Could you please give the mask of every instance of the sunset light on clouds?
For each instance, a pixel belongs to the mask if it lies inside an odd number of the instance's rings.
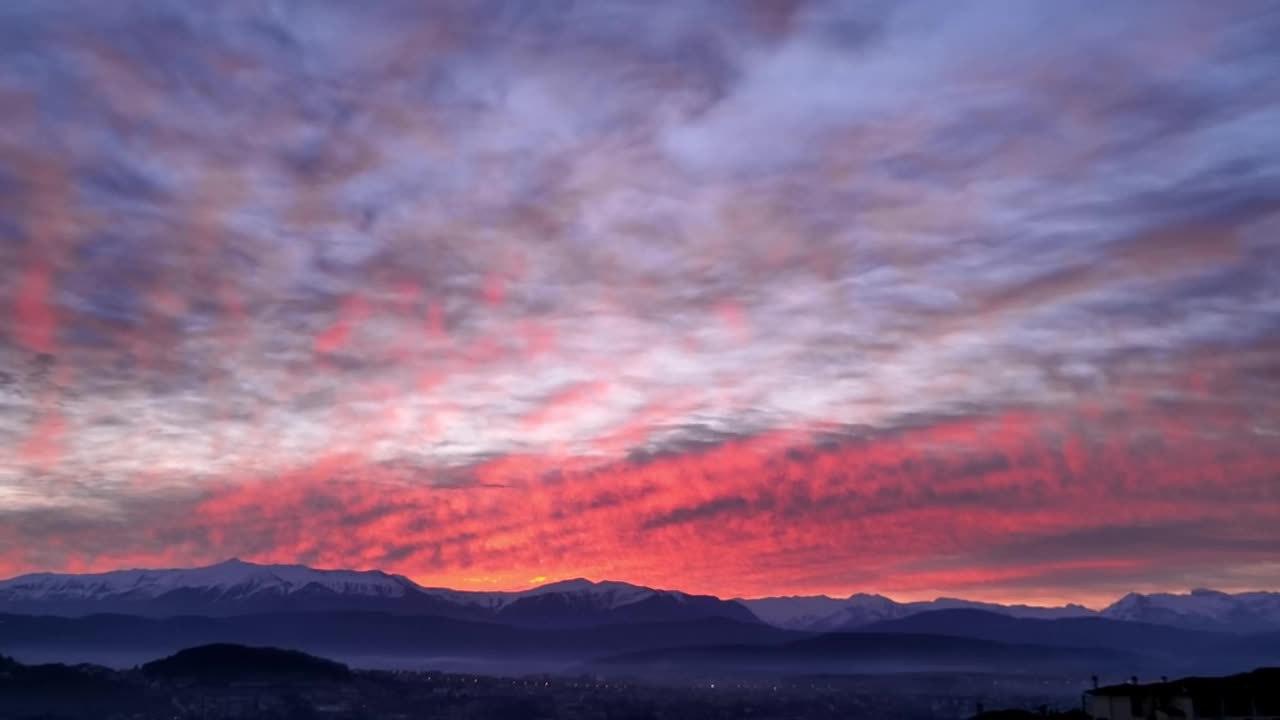
[[[904,601],[952,594],[992,601],[1104,604],[1130,590],[1280,590],[1280,43],[1280,13],[1271,2],[1105,3],[1082,15],[1064,3],[841,2],[158,2],[16,2],[0,3],[0,479],[0,578],[31,571],[184,566],[232,558],[397,572],[428,586],[507,589],[583,575],[728,597],[876,591]]]

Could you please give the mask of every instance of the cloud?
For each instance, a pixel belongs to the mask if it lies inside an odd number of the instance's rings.
[[[1277,425],[1276,378],[1278,140],[1274,42],[1280,15],[1264,3],[1127,5],[1092,14],[1003,3],[959,10],[922,3],[689,3],[639,11],[630,3],[341,6],[191,7],[142,2],[0,9],[0,100],[19,110],[0,132],[0,514],[22,520],[0,538],[31,548],[10,570],[208,558],[231,546],[234,511],[254,517],[238,554],[345,564],[389,563],[437,579],[596,573],[709,591],[763,591],[769,575],[780,591],[867,583],[914,592],[980,575],[1007,515],[1039,518],[1047,532],[1096,527],[1053,506],[1100,513],[1152,484],[1183,504],[1143,506],[1157,518],[1217,522],[1228,504],[1262,514],[1275,501],[1248,494],[1199,495],[1229,467],[1264,478]],[[759,576],[714,572],[663,549],[677,544],[759,560]],[[973,566],[930,576],[897,570],[968,537]],[[654,536],[653,557],[626,555],[614,537],[625,530]],[[829,543],[820,527],[849,527],[831,537],[886,558],[870,565]],[[1083,545],[1061,572],[1085,573],[1097,554]],[[181,528],[156,519],[152,502],[195,520]],[[1221,565],[1254,560],[1238,545],[1219,545]],[[1160,452],[1188,463],[1154,480]],[[316,517],[279,517],[286,501]]]
[[[642,528],[651,529],[680,524],[712,517],[718,515],[739,512],[750,509],[752,505],[740,497],[722,497],[688,507],[679,508],[656,516],[644,522]]]
[[[1139,429],[1134,420],[1152,417],[1149,407],[1101,417],[1029,415],[963,419],[937,426],[817,445],[802,437],[759,437],[636,462],[619,460],[605,465],[511,456],[470,467],[464,482],[426,484],[420,472],[364,466],[356,457],[325,459],[283,475],[241,479],[221,488],[105,498],[108,510],[81,514],[36,507],[7,514],[8,541],[39,533],[58,539],[57,545],[29,545],[5,568],[15,571],[43,563],[66,567],[198,562],[234,555],[266,560],[374,567],[389,564],[427,584],[465,585],[480,575],[517,587],[531,568],[550,576],[625,577],[637,582],[738,595],[766,595],[780,586],[799,592],[846,592],[852,589],[881,589],[904,598],[958,591],[988,599],[1065,598],[1097,604],[1133,585],[1181,584],[1198,573],[1227,579],[1224,556],[1243,569],[1265,560],[1276,518],[1274,487],[1280,461],[1263,438],[1241,436],[1222,441],[1202,431],[1221,422],[1183,412],[1178,420]]]

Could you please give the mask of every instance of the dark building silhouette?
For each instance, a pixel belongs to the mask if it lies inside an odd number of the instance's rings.
[[[1263,668],[1246,673],[1218,678],[1192,677],[1150,684],[1131,683],[1097,688],[1086,692],[1086,712],[1095,720],[1253,720],[1280,719],[1280,668]]]

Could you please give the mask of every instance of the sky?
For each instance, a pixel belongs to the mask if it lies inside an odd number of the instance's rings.
[[[1280,589],[1280,122],[1280,6],[1270,2],[947,3],[760,0],[371,2],[10,0],[0,4],[0,540],[0,574],[200,565],[229,558],[399,572],[427,585],[499,590],[581,575],[731,597],[876,591],[904,601],[948,595],[998,601],[1104,604],[1128,591]]]

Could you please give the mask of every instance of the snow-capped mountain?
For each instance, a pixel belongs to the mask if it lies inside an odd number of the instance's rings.
[[[746,623],[759,623],[758,619],[740,603],[722,600],[713,596],[692,595],[677,591],[659,590],[617,582],[594,582],[578,579],[524,591],[498,609],[497,617],[499,621],[542,626],[569,626],[583,624],[584,620],[616,622],[659,622],[675,620],[694,620],[712,617],[726,618]]]
[[[579,596],[589,598],[594,605],[611,609],[643,600],[657,593],[672,592],[654,590],[649,588],[616,581],[604,581],[596,582],[581,578],[549,583],[529,590],[511,593],[501,593],[508,602],[521,598],[534,597],[551,594],[562,594]]]
[[[614,581],[594,581],[578,578],[555,582],[522,591],[508,592],[474,592],[437,588],[423,588],[424,592],[449,601],[462,608],[483,613],[500,622],[522,625],[565,627],[604,622],[645,622],[679,620],[694,620],[707,617],[721,617],[751,623],[760,621],[741,604],[709,596],[692,595],[677,591],[661,590]]]
[[[195,569],[127,570],[82,575],[37,573],[0,581],[0,612],[76,615],[109,612],[156,616],[175,615],[231,615],[262,612],[344,610],[422,614],[523,625],[570,626],[617,622],[691,620],[719,616],[744,622],[759,622],[741,604],[716,598],[648,588],[617,582],[595,582],[579,579],[557,582],[519,592],[474,592],[422,587],[405,577],[377,571],[320,570],[298,565],[261,565],[234,559]]]
[[[1064,606],[1043,607],[1020,604],[1008,605],[942,597],[934,600],[908,603],[904,605],[911,611],[907,614],[917,614],[921,612],[954,609],[972,609],[988,611],[1016,618],[1039,619],[1057,619],[1075,617],[1084,617],[1096,615],[1095,611],[1078,604],[1068,604]]]
[[[523,591],[493,592],[474,592],[432,588],[427,591],[449,597],[462,604],[480,605],[499,612],[522,599],[556,595],[577,598],[579,602],[597,610],[610,610],[642,600],[659,593],[667,592],[615,581],[603,581],[597,582],[581,578],[553,582]]]
[[[156,598],[176,590],[187,590],[213,594],[224,599],[244,598],[262,594],[287,595],[320,589],[340,594],[380,597],[401,597],[420,588],[406,578],[377,571],[319,570],[297,565],[260,565],[232,559],[212,566],[188,569],[142,570],[138,569],[79,575],[42,573],[20,576],[0,583],[0,598],[51,601],[121,597]]]
[[[687,621],[712,617],[811,632],[848,630],[938,610],[973,609],[1018,618],[1047,620],[1090,616],[1191,628],[1241,631],[1280,630],[1280,592],[1228,593],[1199,589],[1186,594],[1129,594],[1099,613],[1079,605],[1056,607],[1005,605],[950,598],[901,603],[880,595],[858,593],[843,599],[817,595],[728,600],[611,581],[567,580],[513,592],[476,592],[424,587],[403,576],[378,571],[323,570],[297,565],[270,565],[234,560],[192,569],[126,570],[88,574],[35,573],[0,581],[0,613],[79,616],[103,612],[151,616],[196,615],[215,616],[304,611],[358,611],[438,616],[532,627],[579,627],[612,623]]]
[[[1251,592],[1231,594],[1205,589],[1195,589],[1185,594],[1166,593],[1148,594],[1130,593],[1102,611],[1103,616],[1114,619],[1206,629],[1229,629],[1246,631],[1265,630],[1280,630],[1280,592]]]
[[[817,631],[828,631],[902,617],[906,614],[904,606],[884,596],[858,593],[844,600],[823,596],[798,596],[765,598],[739,601],[761,620],[769,624],[786,629]]]
[[[25,575],[0,582],[0,611],[62,615],[79,615],[107,612],[146,615],[222,615],[255,612],[362,609],[392,612],[414,612],[453,615],[467,614],[448,600],[430,594],[405,577],[377,571],[320,570],[298,565],[261,565],[233,559],[218,564],[190,569],[134,569],[80,575],[47,573]]]
[[[762,621],[786,629],[824,632],[851,629],[877,622],[898,619],[925,612],[949,609],[979,609],[1019,618],[1052,619],[1093,615],[1094,611],[1079,605],[1069,605],[1061,607],[1040,607],[1021,605],[1009,606],[951,598],[940,598],[930,601],[899,603],[881,595],[857,593],[846,599],[837,599],[824,596],[796,596],[738,600]]]

